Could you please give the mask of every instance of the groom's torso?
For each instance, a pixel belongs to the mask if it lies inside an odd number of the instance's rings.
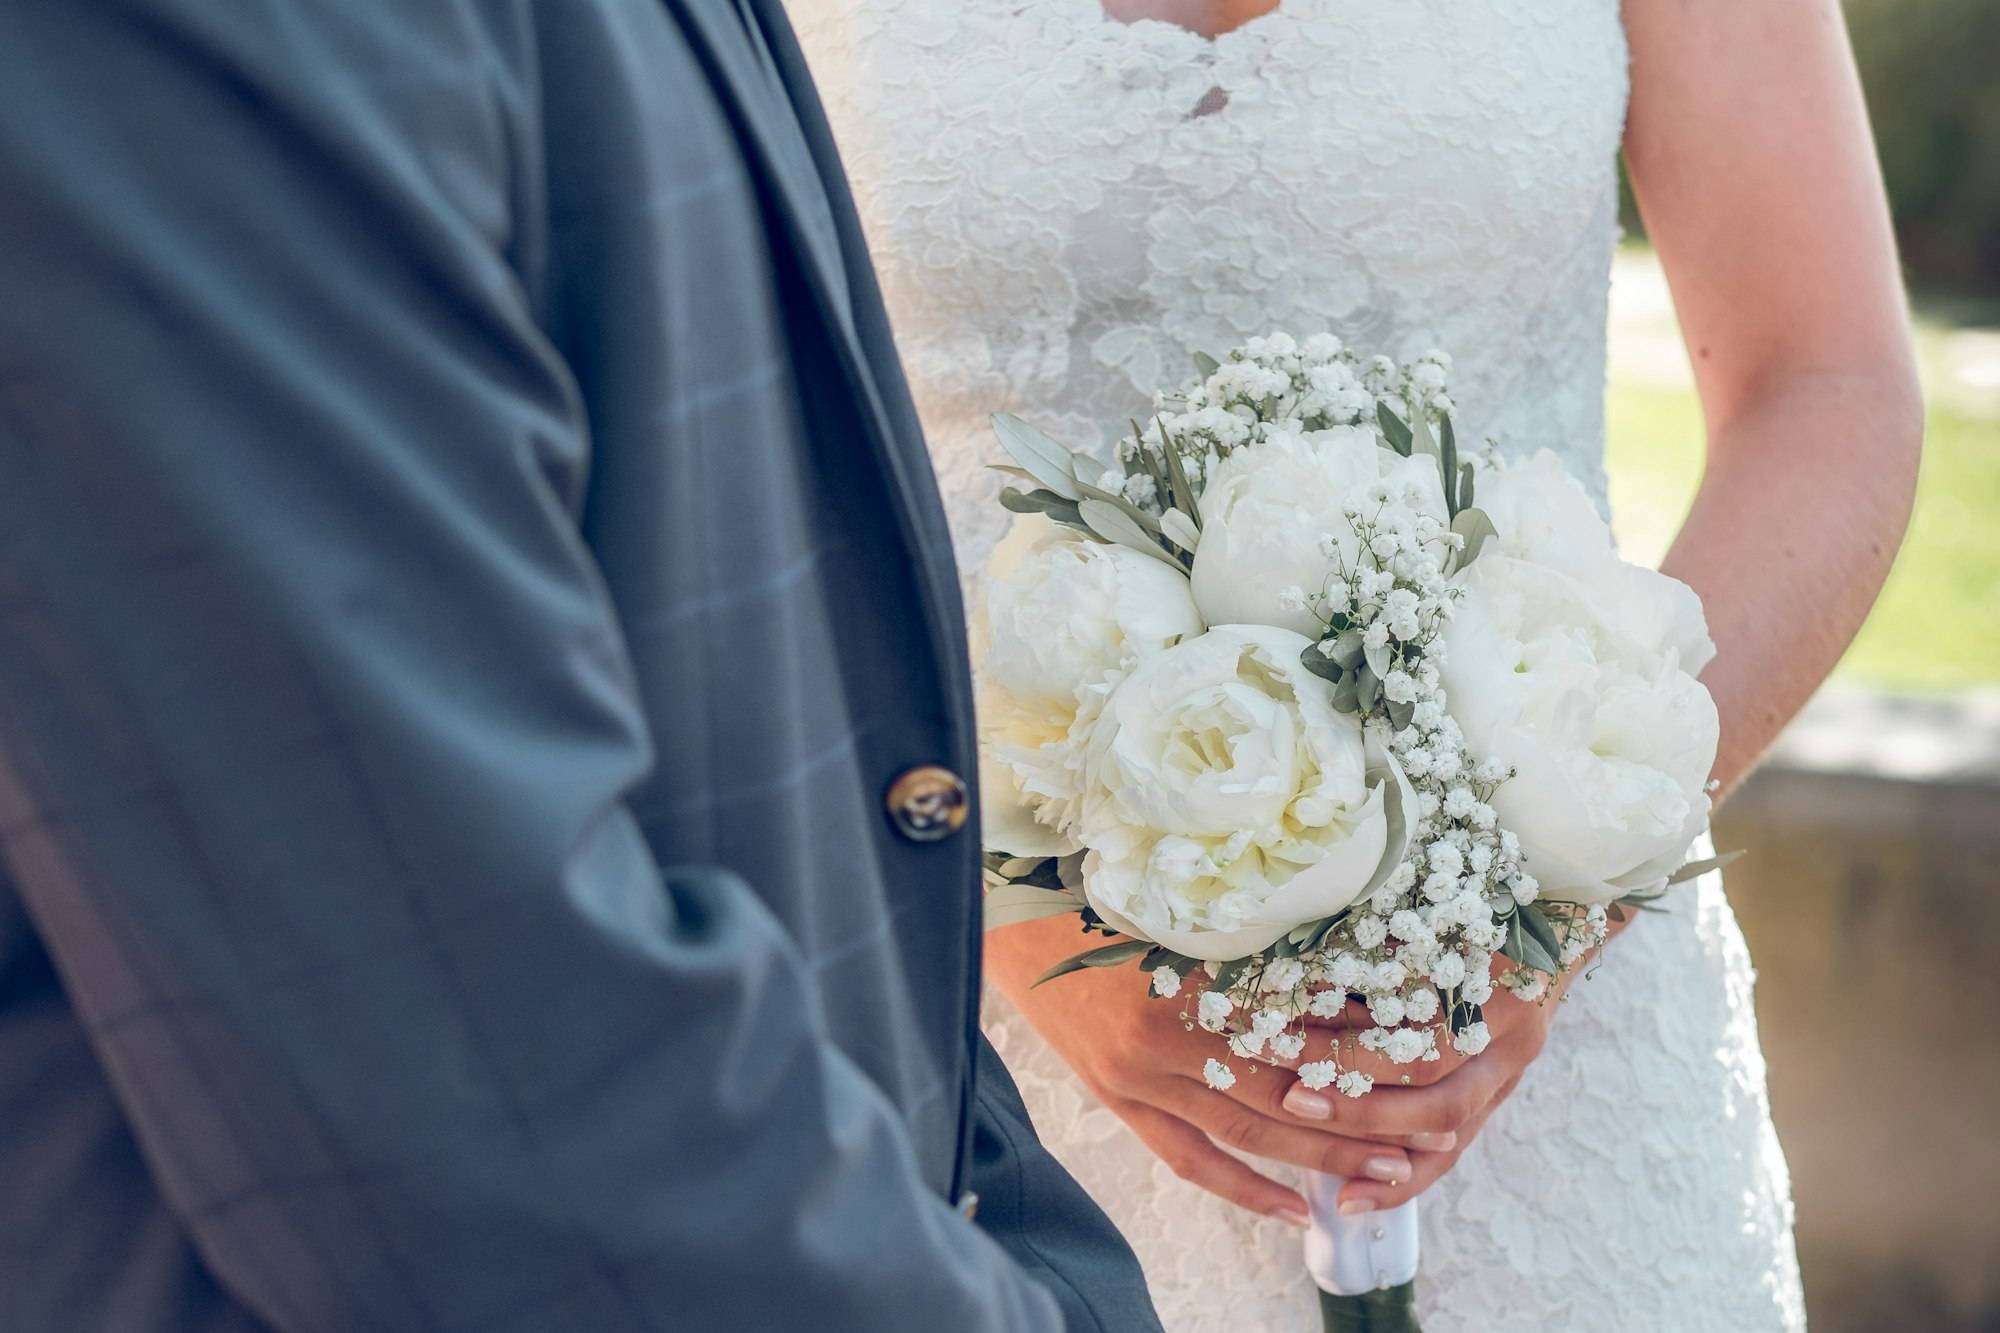
[[[968,1152],[967,1098],[976,968],[977,842],[972,823],[933,841],[887,798],[897,778],[916,767],[973,774],[970,707],[948,538],[839,176],[781,21],[761,44],[733,0],[564,0],[563,4],[410,6],[393,34],[359,14],[333,37],[413,52],[407,76],[382,80],[408,102],[392,111],[416,131],[408,160],[385,163],[503,248],[537,328],[515,331],[546,348],[571,379],[576,431],[543,443],[539,461],[590,545],[623,628],[622,662],[647,710],[656,761],[628,804],[661,863],[728,867],[754,886],[806,957],[814,994],[784,998],[820,1009],[837,1043],[901,1112],[926,1181],[948,1197]],[[41,1274],[0,1311],[67,1298],[59,1282],[85,1272],[113,1285],[135,1328],[248,1328],[248,1315],[212,1291],[143,1169],[110,1088],[29,919],[0,869],[0,1277]]]
[[[546,174],[523,257],[549,334],[575,375],[592,449],[577,465],[577,514],[616,604],[659,752],[631,807],[660,860],[728,866],[757,888],[806,953],[833,1036],[904,1112],[926,1174],[944,1192],[959,1170],[976,961],[977,830],[915,827],[905,802],[975,772],[956,580],[941,512],[837,163],[781,14],[772,0],[602,0],[549,7],[537,40],[539,168]]]

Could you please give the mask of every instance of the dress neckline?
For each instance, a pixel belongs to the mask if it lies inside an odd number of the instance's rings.
[[[1296,6],[1303,4],[1308,0],[1280,0],[1270,8],[1212,36],[1208,36],[1169,19],[1144,17],[1127,20],[1118,18],[1107,11],[1102,0],[1075,0],[1105,26],[1114,29],[1147,29],[1166,28],[1203,47],[1216,48],[1268,26],[1274,26]]]
[[[1208,59],[1267,43],[1273,33],[1296,20],[1296,11],[1310,5],[1313,0],[1287,0],[1212,38],[1167,19],[1146,17],[1127,21],[1116,18],[1104,9],[1102,0],[1066,0],[1083,34],[1094,34],[1100,41],[1146,45],[1177,45],[1195,55]]]

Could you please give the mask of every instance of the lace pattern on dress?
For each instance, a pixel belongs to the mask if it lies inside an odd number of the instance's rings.
[[[1004,528],[988,415],[1013,410],[1075,444],[1106,447],[1158,386],[1184,377],[1190,349],[1219,350],[1268,329],[1335,330],[1360,350],[1407,358],[1436,345],[1450,351],[1464,437],[1494,436],[1509,450],[1554,449],[1601,494],[1607,276],[1616,238],[1616,162],[1627,93],[1627,49],[1616,0],[1294,0],[1212,41],[1163,22],[1112,22],[1096,0],[793,0],[792,9],[852,175],[969,582]],[[1752,970],[1718,883],[1709,882],[1613,944],[1599,979],[1579,985],[1541,1058],[1459,1167],[1426,1198],[1422,1304],[1431,1331],[1773,1329],[1803,1327],[1785,1168],[1770,1124],[1751,1002]],[[1005,1000],[990,994],[988,1030],[1018,1078],[1040,1132],[1132,1239],[1174,1332],[1317,1329],[1295,1233],[1232,1208],[1177,1179],[1092,1098]]]

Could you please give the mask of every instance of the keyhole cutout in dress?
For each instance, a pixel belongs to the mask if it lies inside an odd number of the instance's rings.
[[[1148,20],[1171,23],[1210,40],[1241,27],[1276,10],[1282,0],[1100,0],[1105,14],[1114,21],[1127,24]]]

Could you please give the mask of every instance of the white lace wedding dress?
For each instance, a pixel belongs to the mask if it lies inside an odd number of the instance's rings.
[[[968,575],[1001,531],[988,414],[1013,410],[1073,442],[1108,442],[1158,385],[1184,376],[1189,348],[1217,351],[1267,329],[1335,330],[1361,349],[1405,357],[1436,345],[1453,353],[1462,435],[1557,449],[1600,492],[1606,296],[1615,233],[1615,166],[1627,98],[1627,53],[1617,0],[1295,0],[1212,42],[1165,22],[1114,23],[1095,0],[792,0],[792,11],[855,183]],[[1542,1056],[1455,1170],[1424,1198],[1420,1301],[1430,1333],[1574,1330],[1751,1333],[1804,1326],[1786,1170],[1770,1121],[1751,999],[1752,966],[1720,885],[1713,876],[1613,943],[1597,976],[1576,986]],[[1314,1330],[1319,1326],[1295,1231],[1231,1208],[1176,1178],[1085,1090],[1000,995],[989,994],[989,1032],[1019,1080],[1040,1132],[1135,1244],[1172,1333]]]

